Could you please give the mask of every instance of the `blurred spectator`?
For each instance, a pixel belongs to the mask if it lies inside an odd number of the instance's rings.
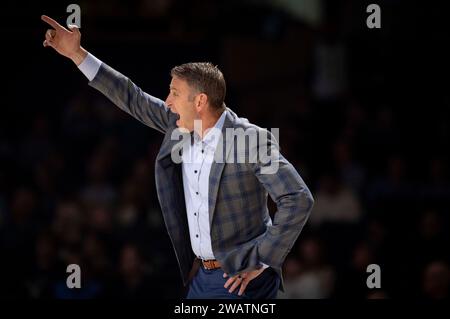
[[[337,283],[337,288],[335,292],[335,297],[340,298],[345,298],[360,299],[365,298],[370,290],[367,286],[367,279],[368,275],[367,270],[367,266],[374,263],[379,264],[382,270],[383,266],[376,262],[375,255],[368,243],[361,241],[354,247],[351,260],[342,271]]]
[[[161,294],[162,287],[152,285],[149,275],[151,270],[147,268],[142,259],[137,247],[132,244],[125,244],[120,251],[119,260],[119,265],[120,273],[115,284],[111,290],[113,297],[127,299],[143,299],[158,298]]]
[[[414,196],[413,194],[411,185],[407,183],[406,177],[407,175],[405,160],[399,156],[390,156],[387,161],[387,165],[386,174],[380,176],[369,185],[368,190],[368,195],[367,195],[369,203],[375,207],[388,207],[393,210],[398,209],[402,209],[402,205],[403,201],[410,199]]]
[[[290,258],[286,266],[287,276],[285,280],[286,282],[285,292],[278,295],[279,298],[288,298],[315,299],[326,298],[330,297],[334,287],[335,273],[332,267],[324,262],[323,250],[321,244],[317,239],[309,238],[300,242],[299,250],[300,254],[299,261]]]
[[[444,260],[449,261],[448,247],[450,242],[445,220],[441,214],[435,210],[429,209],[420,214],[415,226],[414,232],[411,236],[410,245],[407,246],[407,253],[404,258],[410,262],[411,275],[418,279],[420,277],[424,267],[435,260]]]
[[[423,192],[424,200],[428,202],[432,202],[436,205],[440,205],[444,206],[447,202],[444,202],[450,198],[450,186],[448,172],[447,162],[440,158],[436,158],[429,161],[427,181],[423,187]]]
[[[67,279],[71,273],[67,273],[55,283],[53,288],[54,298],[61,299],[87,299],[100,298],[102,295],[103,287],[100,281],[92,277],[92,267],[88,266],[81,252],[81,247],[76,246],[65,250],[63,255],[61,255],[61,262],[66,270],[68,265],[74,264],[80,267],[81,288],[69,288],[67,285]]]
[[[427,210],[421,215],[418,226],[419,240],[416,246],[418,254],[423,261],[429,261],[436,258],[447,256],[446,248],[448,244],[448,234],[446,231],[445,223],[443,217],[437,211],[431,210]]]
[[[21,144],[20,156],[18,160],[26,167],[33,167],[38,163],[47,159],[48,155],[51,154],[54,147],[50,136],[51,136],[49,120],[46,115],[42,114],[38,114],[33,118],[30,131]]]
[[[361,206],[359,200],[351,189],[343,185],[337,176],[333,174],[330,174],[321,176],[318,188],[315,195],[316,202],[310,217],[310,224],[317,227],[326,222],[343,223],[347,223],[354,224],[358,222],[362,216]]]
[[[82,230],[84,226],[84,218],[82,214],[78,204],[76,202],[67,200],[68,201],[61,201],[57,206],[55,215],[52,226],[52,229],[60,242],[59,247],[63,250],[69,246],[80,245],[82,238]]]
[[[52,289],[54,284],[63,268],[58,269],[58,262],[56,245],[54,236],[52,235],[50,231],[41,231],[36,239],[35,250],[35,254],[33,262],[34,267],[30,267],[27,282],[27,287],[30,298],[38,298],[49,299],[54,297]]]
[[[338,99],[348,90],[347,57],[347,49],[339,35],[338,26],[328,21],[321,26],[319,35],[314,50],[314,76],[312,86],[312,90],[316,98],[321,101],[332,101]]]
[[[399,141],[400,137],[400,133],[398,131],[398,121],[391,107],[384,105],[376,107],[375,114],[371,114],[372,120],[368,123],[367,132],[365,139],[368,155],[372,158],[368,158],[369,163],[373,163],[374,160],[381,161],[385,160],[388,155],[397,152],[402,146]],[[393,158],[392,155],[390,161],[392,162]],[[389,165],[393,165],[395,163],[389,163]],[[397,159],[401,160],[398,156]]]
[[[448,264],[444,262],[440,261],[435,261],[430,263],[425,267],[423,277],[423,294],[425,298],[434,299],[448,299],[450,295],[449,296],[450,280],[450,270]]]
[[[349,188],[354,194],[359,195],[363,185],[364,181],[365,173],[363,167],[355,160],[353,156],[352,151],[350,144],[346,142],[341,140],[336,142],[333,147],[333,158],[338,168],[340,177],[344,185]]]
[[[98,205],[112,205],[116,196],[114,187],[109,182],[109,175],[111,167],[111,158],[107,149],[99,148],[92,156],[88,164],[88,178],[87,185],[81,191],[81,197],[85,206],[90,207]]]

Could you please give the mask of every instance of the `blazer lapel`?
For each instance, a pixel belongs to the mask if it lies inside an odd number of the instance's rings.
[[[166,134],[162,143],[160,150],[158,154],[157,159],[158,160],[162,159],[170,155],[174,161],[175,160],[174,164],[180,164],[181,160],[183,145],[186,138],[190,141],[190,136],[189,132],[185,132],[179,129],[180,128],[175,128]]]
[[[223,126],[222,130],[222,134],[218,143],[211,169],[209,177],[209,217],[210,227],[212,226],[212,222],[215,210],[216,203],[219,186],[221,177],[225,164],[233,145],[233,134],[227,140],[226,128],[233,128],[236,115],[227,107],[227,112]]]

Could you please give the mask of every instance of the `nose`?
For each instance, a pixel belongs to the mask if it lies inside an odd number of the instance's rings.
[[[170,95],[168,95],[165,102],[163,103],[166,103],[167,107],[173,112],[175,113],[175,109],[172,103],[172,98],[171,100]]]
[[[166,106],[173,112],[175,111],[170,98],[168,97],[170,96],[168,96],[165,101]]]

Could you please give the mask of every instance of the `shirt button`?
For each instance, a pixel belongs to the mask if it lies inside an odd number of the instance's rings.
[[[196,235],[197,239],[199,236],[197,233]]]
[[[195,175],[197,172],[197,170],[194,170]]]
[[[204,150],[202,148],[201,152],[204,153]]]
[[[197,196],[199,193],[200,192],[196,192]]]
[[[197,216],[197,213],[194,213],[194,216]]]

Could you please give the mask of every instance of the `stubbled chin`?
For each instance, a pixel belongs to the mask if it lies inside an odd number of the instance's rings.
[[[184,125],[179,119],[178,121],[177,119],[176,124],[179,129],[183,129],[187,130],[187,129]]]

